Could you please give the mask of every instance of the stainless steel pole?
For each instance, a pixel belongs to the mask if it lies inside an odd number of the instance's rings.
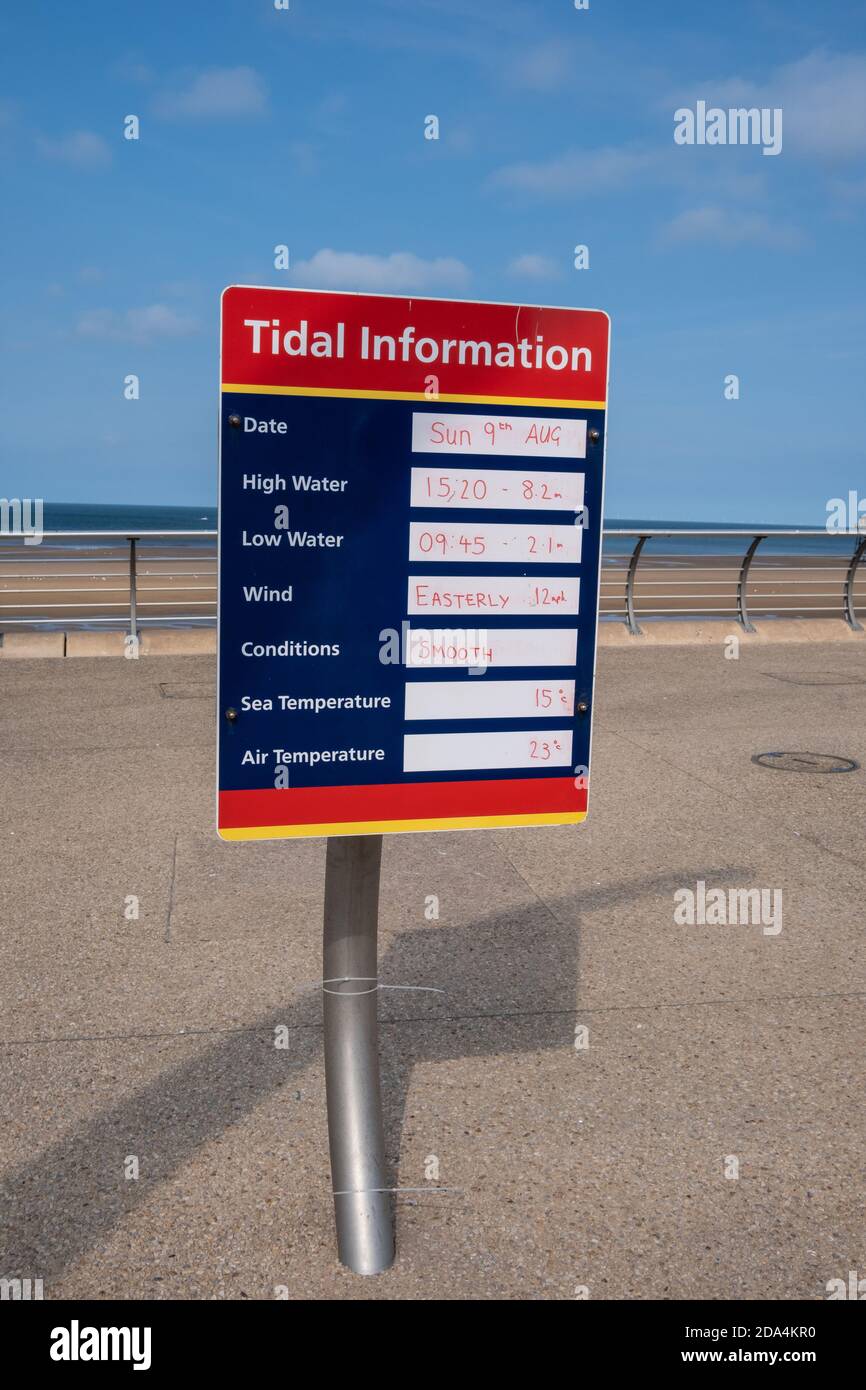
[[[378,907],[382,836],[330,837],[327,846],[324,913],[323,992],[325,1069],[329,1139],[339,1260],[358,1274],[376,1274],[388,1268],[395,1258],[391,1195],[386,1174],[378,1048],[378,972],[377,949]]]

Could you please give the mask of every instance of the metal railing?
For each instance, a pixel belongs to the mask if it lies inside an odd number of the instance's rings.
[[[45,531],[38,546],[18,535],[0,535],[0,632],[9,627],[64,627],[114,624],[137,636],[140,626],[157,623],[214,625],[216,614],[216,531]]]
[[[678,530],[609,528],[604,531],[605,542],[624,537],[635,541],[629,553],[617,557],[604,554],[601,585],[601,616],[622,618],[632,634],[640,635],[639,618],[677,617],[734,618],[746,632],[755,632],[752,617],[768,618],[813,615],[843,618],[854,631],[863,630],[856,613],[857,605],[866,604],[866,578],[858,568],[866,550],[866,534],[808,529],[753,530],[702,528]],[[774,548],[756,563],[758,549],[769,540]],[[662,549],[646,554],[649,542],[662,542]],[[702,543],[687,551],[682,544],[691,538]]]
[[[600,616],[624,621],[632,633],[640,634],[640,621],[662,617],[732,618],[746,631],[754,631],[752,618],[817,615],[843,618],[853,630],[862,631],[856,608],[866,606],[866,535],[809,530],[733,530],[706,528],[679,530],[608,528],[604,533]],[[16,627],[74,627],[112,624],[136,636],[140,627],[156,623],[213,625],[216,618],[216,531],[45,531],[40,544],[25,543],[21,535],[0,534],[0,630]]]

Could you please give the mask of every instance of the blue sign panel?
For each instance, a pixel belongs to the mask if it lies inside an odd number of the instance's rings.
[[[515,334],[515,306],[239,288],[224,296],[221,415],[219,641],[219,832],[235,839],[577,822],[586,815],[600,549],[608,319],[595,311],[520,308],[521,333]]]

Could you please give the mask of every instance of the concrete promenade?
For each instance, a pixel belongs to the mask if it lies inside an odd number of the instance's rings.
[[[445,990],[381,992],[383,1072],[394,1184],[406,1190],[397,1197],[398,1262],[386,1275],[362,1281],[336,1264],[325,1120],[319,992],[324,842],[222,845],[213,831],[215,661],[209,655],[112,661],[49,659],[0,662],[0,743],[2,750],[0,917],[0,1276],[43,1277],[45,1298],[274,1298],[494,1299],[649,1298],[824,1298],[827,1281],[866,1271],[863,1211],[866,867],[866,771],[813,775],[758,768],[752,754],[782,749],[846,755],[866,765],[866,659],[860,642],[742,645],[739,660],[725,660],[722,640],[703,646],[600,651],[589,821],[583,827],[394,837],[385,843],[381,912],[381,983]],[[760,925],[676,925],[674,892],[701,882],[710,887],[782,889],[783,930],[768,935]],[[588,1049],[575,1049],[575,1029],[588,1029]],[[440,918],[424,919],[434,895]]]

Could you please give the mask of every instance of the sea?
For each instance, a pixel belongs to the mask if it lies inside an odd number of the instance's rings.
[[[127,532],[179,530],[204,531],[217,529],[217,508],[213,506],[167,506],[85,503],[59,503],[45,502],[43,510],[43,526],[46,531],[120,531]]]
[[[605,519],[605,530],[623,529],[636,534],[629,536],[604,536],[604,554],[607,559],[627,556],[633,550],[637,533],[648,530],[670,531],[673,535],[648,544],[656,551],[667,555],[742,554],[750,538],[734,534],[702,538],[680,534],[689,530],[707,528],[734,533],[738,531],[767,534],[760,548],[761,555],[790,553],[794,548],[798,555],[838,555],[852,545],[854,537],[823,532],[794,540],[773,533],[793,529],[811,531],[815,528],[794,523],[786,526],[750,522],[680,521],[609,517]],[[166,506],[84,503],[55,503],[45,502],[43,524],[45,531],[116,531],[139,534],[149,531],[214,531],[217,526],[217,508],[213,506]],[[88,544],[82,537],[81,549]]]

